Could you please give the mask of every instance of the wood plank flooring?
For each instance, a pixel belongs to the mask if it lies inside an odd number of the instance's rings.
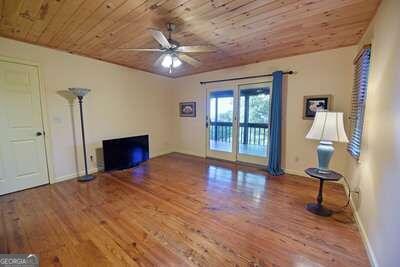
[[[0,221],[0,253],[39,253],[41,266],[370,266],[356,225],[349,209],[330,218],[318,217],[306,211],[304,207],[307,202],[314,201],[319,182],[306,178],[295,176],[268,177],[264,171],[254,168],[177,154],[169,154],[151,160],[134,169],[98,174],[96,180],[84,184],[73,180],[36,188],[0,197],[1,216]],[[326,205],[334,209],[338,209],[347,201],[342,186],[337,184],[327,184],[325,188]]]

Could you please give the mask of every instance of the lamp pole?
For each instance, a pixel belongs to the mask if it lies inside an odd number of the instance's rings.
[[[83,182],[89,181],[94,179],[95,177],[96,176],[88,174],[87,159],[86,145],[85,136],[84,126],[83,109],[83,98],[89,91],[90,93],[90,89],[80,88],[69,88],[69,89],[78,99],[80,111],[81,129],[82,138],[83,150],[84,158],[85,174],[82,176],[78,177],[78,181]]]
[[[84,160],[85,172],[85,176],[88,176],[87,158],[86,148],[85,137],[84,125],[83,112],[82,104],[83,100],[83,96],[78,96],[80,111],[81,129],[82,138],[83,146]]]

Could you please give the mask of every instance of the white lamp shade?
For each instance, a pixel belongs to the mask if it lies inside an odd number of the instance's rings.
[[[166,54],[168,55],[165,55],[162,61],[162,63],[161,63],[164,68],[170,68],[173,63],[173,60],[171,55],[170,54]]]
[[[324,141],[343,142],[347,143],[348,139],[344,128],[343,117],[343,112],[328,112],[322,111],[324,112],[317,112],[312,126],[310,130],[306,136],[307,139],[314,139]]]
[[[182,63],[180,59],[178,57],[174,56],[173,59],[173,66],[174,68],[178,68]]]
[[[69,91],[77,97],[82,97],[84,96],[92,90],[85,88],[80,88],[74,87],[76,88],[69,88]]]

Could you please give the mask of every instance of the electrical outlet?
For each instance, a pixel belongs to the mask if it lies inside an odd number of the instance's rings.
[[[354,207],[357,209],[359,208],[361,199],[361,192],[359,188],[355,188],[351,193],[351,199],[352,197]]]

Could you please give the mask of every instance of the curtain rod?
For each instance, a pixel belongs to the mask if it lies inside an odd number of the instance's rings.
[[[217,80],[201,81],[200,84],[202,85],[210,83],[224,82],[227,81],[241,80],[246,79],[259,78],[266,77],[270,77],[274,74],[262,74],[264,75],[260,75],[250,76],[240,77],[225,79]],[[294,71],[286,71],[288,72],[283,72],[283,74],[290,74],[288,75],[294,74]]]

